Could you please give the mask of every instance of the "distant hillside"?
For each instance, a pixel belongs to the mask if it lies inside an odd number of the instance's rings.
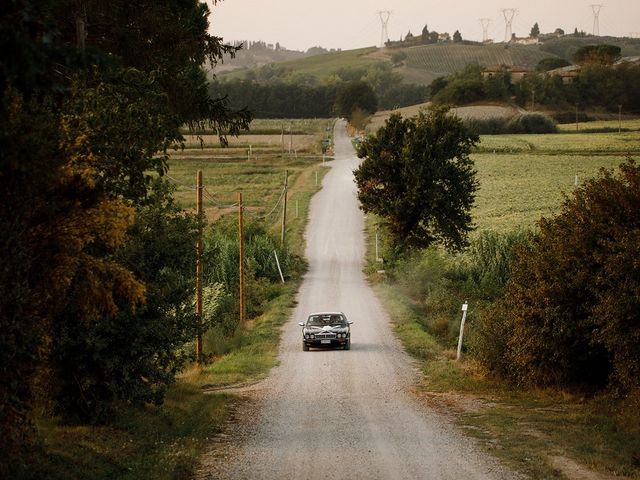
[[[379,62],[383,62],[393,66],[394,70],[402,75],[405,83],[428,85],[436,78],[460,71],[467,65],[474,63],[487,67],[499,65],[516,66],[533,69],[542,58],[559,57],[570,60],[576,49],[583,45],[608,43],[621,47],[623,56],[640,56],[640,39],[604,37],[598,37],[583,35],[567,35],[562,37],[548,40],[538,45],[504,44],[473,44],[449,42],[401,48],[386,48],[380,49],[373,47],[354,50],[331,52],[317,55],[307,56],[300,52],[277,51],[271,50],[265,57],[255,56],[253,60],[256,65],[264,65],[271,58],[281,67],[304,78],[314,78],[319,82],[325,81],[335,75],[337,71],[352,68],[365,68]],[[233,71],[223,68],[216,68],[216,74],[221,78],[243,78],[251,68],[247,66],[240,66],[241,70],[236,66]],[[399,55],[405,58],[398,60]],[[279,54],[282,59],[277,61]]]
[[[317,78],[319,80],[324,80],[336,73],[340,69],[345,68],[366,66],[379,61],[388,61],[384,56],[382,59],[370,58],[370,54],[377,51],[377,47],[359,49],[344,51],[338,51],[315,55],[307,56],[289,61],[278,62],[278,66],[292,71],[302,76],[309,76]],[[216,74],[222,79],[227,78],[231,79],[244,77],[246,70],[224,71],[216,70]]]
[[[574,53],[579,48],[586,45],[591,45],[608,44],[620,47],[622,56],[640,56],[640,39],[632,38],[603,37],[599,36],[582,35],[567,35],[562,37],[551,39],[539,46],[540,50],[571,61]]]
[[[434,78],[450,74],[463,69],[468,63],[477,63],[484,66],[505,65],[515,65],[533,68],[541,59],[556,56],[550,53],[544,52],[537,46],[493,44],[485,45],[471,45],[447,43],[404,48],[380,49],[374,47],[355,50],[334,52],[279,62],[278,67],[283,67],[302,76],[313,76],[319,81],[325,80],[341,69],[358,68],[366,67],[379,62],[391,64],[392,55],[398,52],[406,52],[406,59],[400,64],[394,65],[394,70],[402,75],[406,83],[429,85]],[[216,72],[220,78],[243,78],[246,70],[225,71],[218,69]]]
[[[218,64],[213,72],[218,75],[238,70],[246,70],[274,63],[279,63],[292,60],[299,59],[312,54],[303,52],[277,48],[270,46],[264,46],[260,45],[257,47],[246,48],[246,41],[243,48],[237,52],[235,58],[231,58],[226,55],[223,63]]]

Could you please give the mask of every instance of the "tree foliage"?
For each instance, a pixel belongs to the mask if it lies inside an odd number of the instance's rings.
[[[637,314],[640,302],[640,168],[633,160],[620,165],[618,173],[603,169],[598,178],[589,180],[564,201],[561,213],[550,219],[540,219],[540,232],[518,250],[504,298],[483,321],[484,341],[479,357],[488,367],[517,381],[527,383],[565,385],[586,384],[601,386],[609,383],[627,392],[640,387],[640,364],[637,353],[640,331]],[[490,340],[499,335],[501,341]]]
[[[573,56],[574,63],[581,65],[593,64],[602,65],[611,65],[621,58],[621,48],[614,45],[603,44],[599,45],[587,45],[577,49]]]
[[[387,225],[396,243],[405,247],[425,247],[436,242],[442,243],[450,250],[459,250],[467,244],[467,235],[472,229],[470,210],[474,200],[477,183],[469,153],[478,140],[477,136],[469,132],[459,118],[449,114],[446,108],[438,107],[412,118],[403,118],[398,114],[393,114],[376,135],[365,140],[359,147],[358,156],[365,159],[355,172],[359,200],[363,210],[380,216]]]
[[[157,177],[166,171],[166,151],[181,142],[180,124],[204,122],[232,134],[247,126],[250,116],[247,111],[230,111],[225,100],[208,97],[202,62],[216,60],[235,49],[208,33],[208,7],[196,1],[167,0],[158,2],[11,0],[4,6],[0,24],[0,170],[0,218],[2,259],[0,314],[0,476],[5,477],[8,466],[19,471],[34,436],[30,424],[36,398],[51,396],[64,417],[104,422],[117,401],[157,402],[182,362],[179,347],[196,332],[197,320],[186,312],[193,293],[189,246],[193,244],[194,220],[180,214],[169,204],[170,192]]]
[[[370,84],[363,81],[356,81],[341,85],[338,89],[334,106],[334,110],[339,116],[351,119],[352,114],[358,109],[373,115],[377,110],[378,100]]]

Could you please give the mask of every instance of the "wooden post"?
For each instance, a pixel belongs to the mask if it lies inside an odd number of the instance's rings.
[[[621,125],[622,117],[621,119],[622,109],[622,105],[618,105],[619,115],[619,133],[621,133]]]
[[[202,171],[198,169],[197,174],[196,204],[198,223],[198,233],[196,243],[196,315],[198,316],[200,323],[202,322],[203,304],[202,296],[203,284],[202,246],[203,228],[203,215],[202,204],[203,190]],[[202,359],[203,348],[202,341],[202,335],[199,333],[196,340],[196,354],[197,362],[200,363]]]
[[[288,182],[288,170],[285,170],[284,190],[283,209],[282,219],[281,232],[281,245],[284,245],[285,241],[286,223],[287,204]]]
[[[238,203],[239,225],[239,319],[241,326],[244,322],[245,303],[244,292],[244,251],[243,218],[243,214],[242,193],[238,191]]]

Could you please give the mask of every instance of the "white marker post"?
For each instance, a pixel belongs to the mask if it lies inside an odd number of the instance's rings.
[[[277,253],[274,249],[274,254],[277,266],[280,276],[282,283],[284,284],[285,282],[281,268],[277,254]]]
[[[456,360],[459,361],[461,357],[461,353],[463,340],[464,325],[465,325],[466,318],[468,307],[468,303],[466,300],[465,302],[462,306],[462,309],[461,309],[463,313],[462,317],[460,330],[459,339],[457,350],[457,355]]]

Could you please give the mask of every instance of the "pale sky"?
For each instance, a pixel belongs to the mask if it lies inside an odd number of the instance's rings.
[[[410,30],[414,35],[420,34],[426,22],[430,31],[453,33],[457,28],[465,39],[482,41],[483,31],[480,18],[489,18],[488,36],[498,42],[505,39],[505,21],[501,9],[517,9],[511,29],[517,36],[526,37],[536,21],[539,25],[542,33],[551,32],[559,27],[571,34],[576,28],[591,34],[595,25],[591,4],[602,3],[599,18],[599,35],[632,36],[640,38],[640,0],[396,0],[224,0],[212,7],[209,0],[211,32],[230,43],[236,40],[260,40],[273,44],[277,42],[291,50],[305,50],[314,46],[347,50],[380,44],[382,25],[378,11],[392,11],[387,24],[388,35],[391,40],[397,40]]]

